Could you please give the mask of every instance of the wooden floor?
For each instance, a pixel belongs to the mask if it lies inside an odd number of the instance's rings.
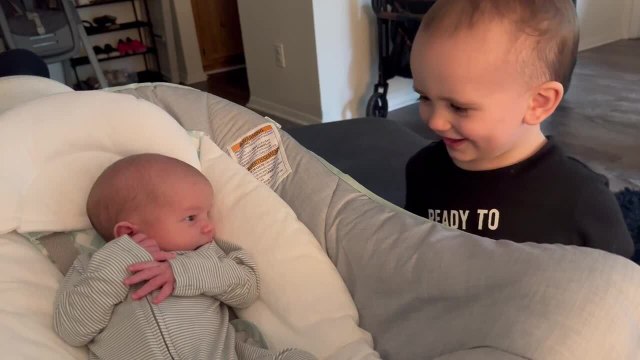
[[[200,90],[208,92],[231,101],[240,105],[244,106],[248,103],[250,95],[246,68],[240,68],[215,74],[210,75],[207,77],[207,81],[189,85]]]
[[[242,106],[246,106],[250,98],[250,92],[247,75],[246,68],[240,68],[215,74],[209,75],[207,81],[189,85],[200,90],[205,91],[220,97],[224,98]],[[301,125],[281,118],[274,115],[257,111],[259,113],[264,116],[268,116],[280,124],[284,128],[300,127]]]
[[[543,128],[546,134],[552,135],[568,153],[588,164],[597,171],[605,174],[610,178],[612,189],[616,190],[626,186],[640,188],[640,40],[622,40],[579,53],[578,60],[570,88],[563,102],[552,118],[545,121]],[[435,137],[419,119],[417,103],[407,107],[390,112],[388,118],[398,121],[418,134],[430,139]]]

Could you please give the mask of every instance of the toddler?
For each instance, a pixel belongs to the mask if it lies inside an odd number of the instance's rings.
[[[485,237],[523,242],[559,243],[597,248],[627,257],[633,254],[633,244],[616,201],[609,189],[607,180],[577,160],[567,157],[553,140],[544,136],[540,126],[557,108],[568,86],[576,60],[579,36],[574,4],[569,0],[439,0],[424,17],[412,48],[411,62],[415,91],[420,94],[420,118],[442,139],[427,146],[411,158],[406,167],[407,190],[406,210],[452,227]]]

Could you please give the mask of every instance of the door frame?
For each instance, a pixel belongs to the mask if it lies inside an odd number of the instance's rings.
[[[630,0],[629,7],[629,20],[628,27],[625,31],[627,38],[640,38],[640,0]]]

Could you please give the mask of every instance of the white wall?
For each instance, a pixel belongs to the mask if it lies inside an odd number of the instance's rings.
[[[311,0],[271,0],[267,1],[245,0],[238,0],[241,28],[251,96],[248,107],[301,123],[317,123],[322,121],[322,114],[313,18],[313,5]],[[276,66],[273,44],[282,43],[284,47],[286,67],[282,68]]]
[[[270,0],[267,4],[250,0],[238,0],[239,9],[251,96],[249,107],[301,123],[319,123],[365,116],[366,103],[373,90],[373,86],[377,78],[377,30],[370,0],[308,0],[304,1]],[[392,79],[388,98],[391,110],[415,101],[416,96],[411,89],[411,81],[406,79]],[[285,48],[286,68],[278,68],[275,64],[273,43],[283,43]]]
[[[173,7],[173,1],[169,0],[148,0],[150,20],[153,25],[155,40],[156,52],[158,60],[159,70],[168,81],[174,83],[178,83],[182,81],[178,62],[177,39],[177,27]]]
[[[640,4],[633,4],[640,2],[637,0],[578,0],[577,4],[577,8],[581,31],[580,51],[625,38],[632,37],[631,30],[632,15],[633,7],[640,7]]]
[[[631,9],[629,12],[630,21],[628,37],[631,38],[640,38],[640,0],[631,0]]]
[[[378,62],[377,29],[375,15],[372,10],[370,0],[314,0],[314,15],[316,42],[321,94],[323,121],[332,121],[365,116],[367,103],[378,77]],[[391,110],[413,103],[418,98],[412,90],[412,81],[408,79],[394,78],[389,83],[388,103]]]
[[[183,0],[173,0],[174,19],[174,23],[177,30],[176,39],[176,44],[178,55],[178,66],[181,83],[190,84],[207,80],[204,72],[199,47],[191,3],[191,1]]]
[[[279,116],[300,123],[317,123],[365,116],[365,106],[377,79],[378,56],[377,51],[377,28],[370,0],[272,0],[266,1],[238,0],[251,96],[249,107]],[[633,29],[637,27],[640,36],[640,14],[640,0],[578,0],[578,12],[581,29],[581,50],[633,36]],[[412,89],[412,79],[394,78],[389,81],[389,109],[393,110],[416,101],[417,95]],[[276,66],[273,43],[284,43],[287,66],[283,69]]]
[[[373,78],[376,53],[374,47],[376,38],[374,17],[370,4],[370,0],[355,0],[351,1],[337,0],[315,0],[313,3],[314,21],[323,121],[332,121],[362,116],[366,105],[366,98],[363,94],[371,92],[373,85]]]

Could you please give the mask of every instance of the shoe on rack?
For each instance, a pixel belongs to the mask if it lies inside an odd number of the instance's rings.
[[[141,53],[147,51],[147,48],[140,40],[136,39],[131,39],[130,37],[126,37],[126,42],[128,43],[131,50],[136,53]]]
[[[114,86],[116,85],[114,76],[114,72],[111,70],[104,70],[103,73],[104,76],[106,81],[109,86]]]
[[[87,89],[91,90],[95,90],[100,88],[100,86],[99,82],[96,77],[92,76],[89,76],[84,82],[87,87]]]
[[[110,44],[105,44],[103,48],[104,52],[109,56],[111,56],[112,53],[119,53],[119,51]]]
[[[103,29],[107,29],[111,27],[112,26],[116,25],[116,20],[118,19],[114,16],[110,15],[102,15],[104,16],[97,17],[93,19],[93,23],[99,28]]]
[[[90,34],[97,31],[97,27],[91,22],[87,20],[82,20],[82,23],[84,28],[88,35],[89,34]]]
[[[128,42],[123,41],[125,40],[119,39],[116,47],[118,52],[121,54],[119,55],[124,55],[133,53],[133,51],[131,48],[131,44]]]
[[[108,58],[108,55],[102,47],[98,46],[93,46],[92,49],[98,59],[101,59]]]
[[[122,69],[116,69],[118,70],[114,70],[114,77],[115,82],[119,85],[125,85],[129,83],[130,83],[130,79],[129,74],[126,70]]]

